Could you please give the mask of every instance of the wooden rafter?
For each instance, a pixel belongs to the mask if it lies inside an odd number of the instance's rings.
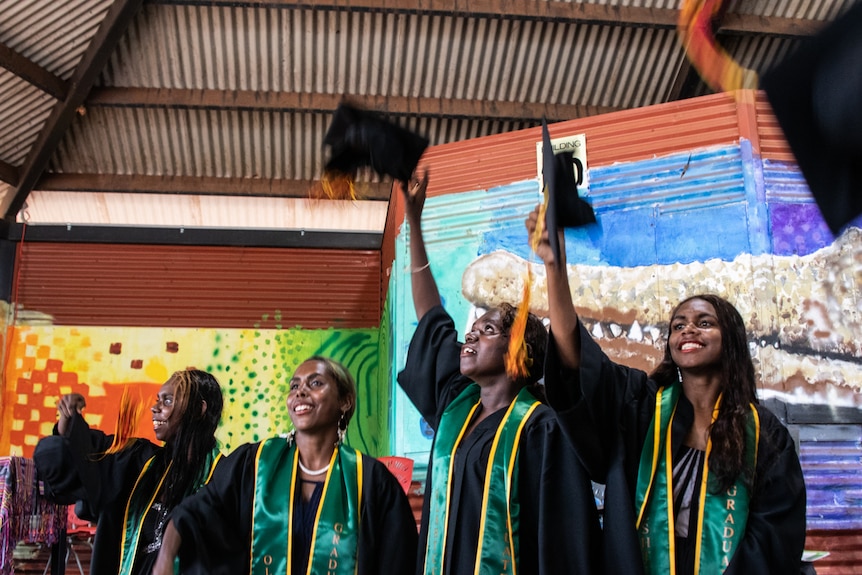
[[[232,90],[227,91],[211,90],[125,88],[105,88],[94,90],[85,103],[90,106],[225,109],[296,110],[316,112],[332,112],[341,100],[341,95],[319,93],[269,92]],[[390,114],[428,117],[521,120],[538,120],[544,117],[551,121],[559,121],[613,112],[621,109],[608,106],[593,106],[465,99],[365,95],[361,96],[351,96],[351,101],[367,109],[383,111]]]
[[[114,49],[116,45],[143,4],[143,0],[115,0],[107,12],[105,18],[90,43],[73,75],[65,98],[57,102],[50,116],[43,127],[21,170],[20,178],[14,196],[4,208],[5,219],[13,219],[24,204],[26,198],[41,176],[57,146],[74,118],[77,109],[83,102]]]
[[[128,175],[110,174],[46,174],[39,182],[38,189],[42,191],[85,191],[96,192],[143,193],[283,197],[300,198],[308,198],[316,183],[308,180],[265,179],[234,177],[229,178],[213,177]],[[358,183],[357,188],[362,199],[388,201],[392,183],[386,182]]]
[[[444,16],[505,19],[553,20],[559,22],[569,22],[669,29],[676,26],[678,9],[611,5],[588,2],[565,2],[553,0],[420,0],[307,0],[303,1],[289,0],[150,0],[154,3],[173,5],[241,6],[257,8],[343,10],[390,13],[423,14]],[[819,30],[826,23],[813,20],[741,14],[728,14],[721,28],[722,33],[793,37],[808,36]]]
[[[68,91],[68,83],[64,80],[18,53],[4,43],[0,42],[0,65],[4,68],[58,100],[64,99]]]
[[[19,179],[19,173],[18,168],[4,161],[0,160],[0,180],[15,187]]]

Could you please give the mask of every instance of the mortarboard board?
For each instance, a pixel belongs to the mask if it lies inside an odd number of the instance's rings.
[[[583,166],[570,151],[555,154],[551,142],[546,120],[542,118],[542,171],[544,188],[546,192],[544,208],[544,225],[541,214],[532,240],[537,243],[541,235],[543,224],[548,232],[549,242],[558,262],[561,255],[558,233],[559,228],[583,226],[597,221],[590,205],[578,195],[577,185],[582,182]],[[529,372],[526,344],[524,339],[531,298],[530,289],[532,274],[528,265],[521,299],[509,335],[509,343],[505,362],[507,374],[514,380],[525,377]],[[578,164],[578,173],[576,179],[575,168]]]
[[[562,228],[583,226],[597,221],[592,207],[578,194],[577,185],[583,181],[583,167],[570,151],[554,154],[547,125],[543,117],[542,124],[543,143],[542,160],[542,171],[546,195],[547,209],[545,215],[545,224],[550,245],[559,262],[561,252],[558,237],[558,230]],[[575,163],[579,166],[577,178],[575,176]]]
[[[327,173],[335,172],[353,176],[358,169],[369,166],[380,175],[388,175],[405,183],[409,180],[417,165],[419,160],[429,143],[428,139],[384,119],[375,113],[355,107],[342,102],[336,110],[324,139],[324,144],[331,147],[330,158],[324,168]]]
[[[801,45],[797,50],[762,76],[761,83],[791,149],[826,222],[835,235],[862,212],[862,83],[862,2],[858,2],[848,12]]]

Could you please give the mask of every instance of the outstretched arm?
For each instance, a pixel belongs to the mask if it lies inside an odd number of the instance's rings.
[[[548,231],[544,229],[539,242],[534,248],[536,253],[543,261],[546,269],[550,322],[562,367],[576,370],[580,365],[580,338],[578,326],[578,317],[572,302],[565,260],[565,248],[561,250],[561,261],[557,261],[548,241]],[[540,208],[536,207],[530,214],[525,223],[531,241],[533,237],[539,216]],[[560,245],[565,246],[562,230],[560,236]]]
[[[421,226],[421,217],[426,196],[426,192],[429,176],[426,169],[420,178],[413,177],[406,187],[403,182],[396,180],[394,186],[400,190],[405,200],[405,216],[410,228],[410,234],[409,243],[413,301],[417,319],[421,320],[428,311],[441,304],[441,300],[438,288],[430,268]]]

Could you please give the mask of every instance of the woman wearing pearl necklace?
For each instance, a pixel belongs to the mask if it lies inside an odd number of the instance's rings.
[[[229,456],[205,489],[175,510],[167,527],[160,556],[153,574],[172,575],[177,555],[182,573],[232,574],[319,573],[374,575],[380,573],[407,573],[413,570],[417,535],[415,521],[405,495],[398,482],[380,462],[341,443],[355,407],[356,393],[352,376],[339,362],[317,355],[300,364],[290,381],[287,406],[294,429],[286,436],[241,446]]]

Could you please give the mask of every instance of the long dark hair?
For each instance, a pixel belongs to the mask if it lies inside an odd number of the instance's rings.
[[[718,414],[709,431],[712,447],[709,462],[711,472],[716,481],[713,485],[716,492],[728,489],[741,474],[744,481],[751,484],[754,470],[749,468],[745,459],[745,429],[751,403],[757,404],[755,374],[742,317],[734,306],[726,300],[714,294],[700,294],[688,298],[678,304],[671,314],[672,318],[681,306],[690,300],[699,299],[711,304],[715,310],[721,334],[721,360],[719,364],[722,398]],[[664,357],[651,376],[659,385],[668,386],[679,380],[679,371],[672,359],[668,336]]]
[[[534,385],[542,378],[548,341],[548,332],[541,320],[536,315],[529,313],[527,320],[524,336],[524,340],[528,347],[528,375],[515,382],[521,387],[528,386],[539,387]],[[509,335],[518,310],[510,304],[502,303],[496,308],[500,313],[501,328],[505,334]],[[543,390],[536,390],[543,396]]]
[[[170,510],[205,480],[210,470],[204,465],[211,451],[216,447],[217,441],[214,434],[219,423],[223,407],[223,398],[220,386],[216,378],[207,372],[195,369],[176,371],[169,380],[174,383],[174,413],[179,415],[176,432],[166,447],[166,452],[174,461],[165,480],[165,502]],[[206,410],[202,410],[205,402]]]

